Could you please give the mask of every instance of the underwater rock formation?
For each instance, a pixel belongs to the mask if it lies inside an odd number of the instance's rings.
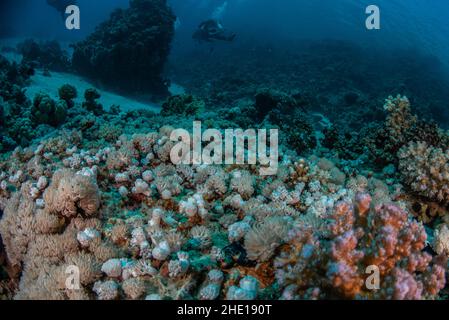
[[[223,108],[236,105],[239,100],[252,98],[261,87],[287,92],[298,89],[311,99],[309,110],[323,114],[343,131],[358,130],[368,123],[375,121],[383,121],[382,103],[389,94],[397,93],[413,97],[413,104],[419,106],[416,111],[420,117],[433,117],[440,125],[449,123],[449,117],[447,112],[449,85],[444,70],[437,60],[415,51],[411,60],[410,51],[404,51],[394,48],[380,52],[374,52],[350,42],[340,41],[311,41],[303,40],[270,46],[251,43],[239,43],[237,48],[216,50],[212,56],[208,51],[193,50],[185,54],[175,56],[170,66],[171,79],[205,101],[207,105],[212,105]],[[373,70],[372,65],[379,66]]]
[[[118,9],[112,13],[110,19],[97,27],[96,31],[85,40],[73,45],[74,49],[72,61],[73,68],[80,74],[99,81],[106,85],[121,91],[150,93],[157,97],[169,95],[167,85],[161,75],[170,50],[170,46],[174,33],[174,27],[175,17],[165,0],[131,0],[129,10]]]
[[[315,148],[317,144],[314,128],[310,120],[310,116],[304,108],[307,103],[300,94],[296,94],[288,95],[284,93],[262,90],[257,93],[255,97],[255,103],[254,107],[256,111],[255,119],[267,120],[265,122],[274,125],[280,128],[281,133],[285,136],[286,141],[298,154],[302,154]]]
[[[70,61],[68,53],[61,48],[60,44],[56,41],[44,41],[39,43],[31,39],[29,39],[22,42],[17,45],[17,52],[21,54],[23,58],[23,62],[30,64],[37,68],[46,69],[54,71],[67,71],[70,67]]]
[[[439,194],[424,192],[416,180],[427,174],[426,191],[437,183],[444,182],[446,134],[436,126],[413,115],[408,99],[404,97],[389,98],[385,105],[387,116],[384,122],[364,123],[363,129],[349,138],[345,131],[316,112],[310,112],[314,98],[290,91],[258,90],[249,100],[243,100],[220,117],[221,110],[207,110],[202,99],[187,94],[168,98],[160,114],[144,110],[122,111],[117,106],[104,109],[98,101],[99,93],[94,89],[85,90],[83,103],[75,102],[76,88],[65,84],[59,91],[60,102],[40,93],[33,102],[17,103],[5,93],[5,112],[16,111],[16,117],[4,119],[17,140],[24,139],[22,146],[0,156],[0,233],[4,248],[0,288],[7,287],[6,295],[18,299],[204,299],[315,299],[319,298],[386,299],[432,299],[444,297],[447,250],[447,208],[442,205],[437,218],[424,226],[413,217],[417,194],[424,208],[425,200],[439,200]],[[243,124],[259,128],[280,128],[285,136],[280,142],[279,169],[273,176],[259,176],[259,165],[173,165],[169,156],[175,143],[169,139],[174,128],[190,129],[197,118],[213,129],[236,128]],[[80,287],[77,291],[66,287],[67,267],[80,270]],[[379,270],[379,290],[370,290],[366,269],[373,266]],[[64,120],[55,122],[59,104],[66,107]],[[346,103],[357,105],[363,98],[346,97]],[[23,90],[19,76],[14,84]]]

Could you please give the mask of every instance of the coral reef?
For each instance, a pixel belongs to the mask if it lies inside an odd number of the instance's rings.
[[[16,284],[11,291],[16,299],[254,299],[274,296],[282,299],[305,298],[423,299],[436,297],[445,284],[445,269],[441,258],[426,253],[427,237],[423,226],[405,211],[406,203],[394,201],[396,188],[372,177],[348,176],[328,159],[312,157],[298,159],[285,155],[277,175],[269,177],[257,176],[257,169],[243,166],[224,168],[217,166],[173,166],[168,155],[172,145],[168,137],[172,128],[165,126],[156,131],[144,127],[139,135],[135,130],[143,125],[141,114],[102,114],[91,121],[92,111],[74,106],[80,114],[63,125],[57,136],[41,140],[38,145],[18,150],[6,161],[0,163],[1,177],[0,206],[5,210],[0,225],[0,233],[5,245],[6,259],[5,269]],[[130,131],[109,142],[98,139],[102,120]],[[379,269],[380,289],[368,290],[366,268],[372,265]],[[434,249],[444,255],[446,229],[442,228],[435,236]],[[74,290],[66,281],[73,267],[79,271],[80,287]],[[143,122],[158,125],[161,118],[155,117]],[[80,128],[80,133],[67,131],[71,126]],[[84,128],[83,121],[91,122]]]
[[[278,38],[275,44],[263,45],[256,41],[241,42],[228,48],[221,48],[212,55],[206,50],[185,50],[174,56],[168,67],[172,80],[180,84],[211,106],[225,110],[253,97],[262,87],[284,92],[299,91],[306,99],[308,110],[326,115],[343,133],[351,133],[362,128],[368,123],[376,121],[383,121],[382,102],[388,95],[399,93],[413,99],[412,103],[417,106],[418,116],[437,119],[440,125],[449,123],[449,117],[446,111],[448,86],[446,75],[438,60],[415,50],[411,56],[410,51],[393,48],[373,51],[348,41],[330,41],[305,40],[284,42]],[[373,69],[374,64],[379,67]]]
[[[167,84],[162,78],[161,74],[169,52],[171,41],[173,37],[175,17],[167,5],[165,0],[131,0],[129,9],[118,9],[112,13],[110,19],[97,27],[96,31],[85,40],[75,44],[72,62],[73,67],[78,73],[99,81],[118,90],[130,92],[149,92],[156,96],[163,96],[168,94]]]
[[[38,58],[11,63],[0,57],[0,116],[1,143],[0,164],[0,297],[11,299],[97,299],[101,300],[228,299],[442,299],[447,294],[449,202],[449,134],[426,118],[432,108],[423,102],[427,96],[421,92],[413,102],[402,95],[388,97],[383,106],[378,96],[397,87],[386,80],[375,94],[369,82],[387,70],[376,70],[363,80],[355,73],[367,73],[363,68],[347,70],[348,65],[356,64],[363,50],[340,43],[307,46],[291,57],[297,71],[286,76],[265,65],[256,72],[241,60],[235,75],[225,71],[213,81],[204,81],[205,73],[190,75],[192,90],[185,94],[168,97],[159,113],[99,104],[99,91],[93,88],[85,90],[83,103],[76,100],[78,89],[67,83],[58,90],[59,100],[39,92],[30,102],[24,94],[32,70],[25,61],[46,67]],[[74,65],[80,73],[125,90],[149,90],[156,95],[166,93],[166,86],[161,75],[173,33],[174,17],[164,0],[132,0],[130,9],[117,11],[86,40],[75,45]],[[193,120],[201,120],[205,128],[215,128],[220,132],[228,128],[280,129],[279,168],[273,176],[259,176],[260,165],[173,165],[169,156],[175,144],[169,137],[175,128],[191,129]],[[249,56],[261,54],[259,64],[275,58],[279,51],[256,48]],[[229,61],[225,59],[210,70],[227,70]],[[342,73],[348,81],[341,85]],[[30,50],[40,45],[29,43]],[[286,65],[278,62],[276,70]],[[209,58],[201,62],[207,66]]]

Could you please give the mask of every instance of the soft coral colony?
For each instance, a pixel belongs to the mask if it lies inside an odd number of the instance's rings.
[[[19,299],[296,299],[436,299],[444,297],[449,237],[447,214],[449,174],[447,133],[420,120],[411,113],[409,101],[401,96],[389,98],[384,106],[389,115],[378,135],[384,136],[384,151],[393,159],[386,176],[396,169],[397,179],[380,178],[369,172],[361,173],[338,162],[312,155],[305,158],[283,149],[280,168],[275,176],[260,176],[255,166],[172,165],[169,153],[174,144],[169,138],[173,126],[157,127],[162,122],[182,123],[176,116],[143,115],[138,112],[120,112],[114,108],[109,112],[76,104],[66,108],[71,119],[49,136],[3,156],[0,166],[0,207],[3,213],[0,223],[0,232],[4,247],[3,268],[6,275],[0,284],[3,297]],[[75,265],[79,271],[80,288],[67,287],[67,268]],[[374,290],[366,285],[370,265],[379,269],[379,285]],[[433,206],[437,213],[423,217],[421,209]]]

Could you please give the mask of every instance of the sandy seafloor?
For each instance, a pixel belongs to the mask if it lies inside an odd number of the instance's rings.
[[[27,86],[26,93],[27,98],[32,101],[36,93],[43,92],[49,95],[54,99],[58,99],[58,89],[65,84],[70,84],[76,87],[79,93],[77,98],[73,100],[77,103],[82,103],[83,97],[83,93],[86,89],[95,88],[101,95],[99,101],[107,111],[113,105],[118,105],[124,111],[144,109],[159,112],[160,108],[160,104],[133,97],[126,97],[108,90],[101,89],[99,86],[84,78],[75,74],[51,71],[49,77],[43,75],[43,70],[36,69],[36,73],[31,79],[31,83]],[[184,88],[178,84],[172,83],[169,88],[171,95],[182,94],[185,92]],[[2,40],[2,45],[13,47],[25,39],[17,38]],[[21,55],[13,53],[1,53],[9,60],[19,62],[21,61]],[[67,43],[61,43],[62,48],[70,52],[70,49]]]

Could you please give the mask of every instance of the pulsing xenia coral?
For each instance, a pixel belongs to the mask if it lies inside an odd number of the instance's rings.
[[[49,211],[53,213],[58,213],[66,217],[71,217],[82,211],[87,217],[97,212],[100,205],[100,199],[98,187],[91,177],[75,174],[68,170],[62,170],[56,172],[53,177],[53,182],[44,194],[44,200]]]
[[[5,242],[9,272],[12,279],[16,279],[19,283],[14,299],[89,299],[90,294],[88,289],[101,275],[101,262],[109,259],[118,254],[116,249],[110,244],[104,241],[101,234],[101,221],[96,219],[99,207],[99,191],[96,183],[92,178],[80,175],[68,170],[58,170],[52,176],[50,186],[46,186],[42,179],[38,180],[37,185],[44,189],[44,208],[39,208],[38,199],[34,199],[30,181],[23,183],[20,190],[15,193],[7,202],[4,216],[0,222],[0,233]],[[74,267],[78,269],[80,277],[80,288],[75,291],[66,286],[67,270]]]
[[[343,202],[338,203],[329,217],[329,225],[326,237],[320,237],[312,230],[299,227],[290,233],[291,239],[288,245],[275,260],[276,275],[278,282],[284,287],[283,298],[287,299],[300,298],[332,298],[417,299],[434,297],[445,285],[445,266],[432,261],[432,257],[423,250],[426,245],[427,237],[423,226],[409,218],[407,212],[393,204],[380,204],[372,208],[370,195],[361,193],[357,195],[353,203]],[[369,267],[379,271],[379,287],[373,289],[368,283]]]

